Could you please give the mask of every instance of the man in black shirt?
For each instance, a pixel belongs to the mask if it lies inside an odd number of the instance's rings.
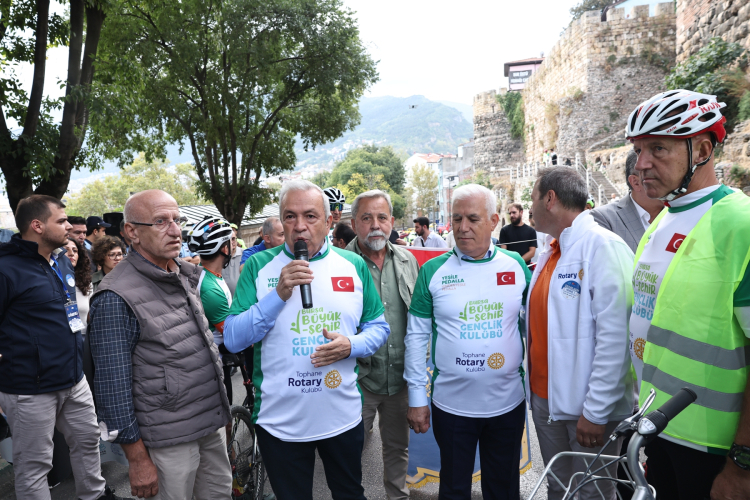
[[[511,223],[503,227],[500,232],[499,245],[501,248],[510,250],[519,253],[528,265],[536,250],[537,244],[536,231],[531,227],[523,223],[523,206],[517,202],[510,205],[508,212]]]

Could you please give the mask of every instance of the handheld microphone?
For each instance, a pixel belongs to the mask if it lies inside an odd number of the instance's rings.
[[[294,245],[294,256],[295,260],[309,261],[307,245],[304,240],[297,240]],[[300,290],[303,309],[309,309],[313,307],[312,297],[310,284],[300,285]]]

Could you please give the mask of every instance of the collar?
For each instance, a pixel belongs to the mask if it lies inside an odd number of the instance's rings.
[[[64,251],[62,247],[61,248],[57,248],[52,251],[49,262],[51,266],[55,265],[60,254]]]
[[[723,185],[721,184],[717,184],[696,191],[683,196],[665,204],[669,209],[669,213],[674,213],[689,210],[708,201]]]
[[[598,225],[595,221],[589,210],[583,210],[573,221],[571,226],[563,230],[560,236],[559,241],[561,252],[565,250],[570,245],[579,239],[583,239],[586,232],[593,227]]]
[[[138,252],[133,248],[131,251],[132,253],[153,267],[159,270],[164,273],[167,273],[167,271],[160,267],[155,264],[144,257]],[[180,264],[178,263],[177,262],[178,269],[180,268]]]
[[[328,252],[328,247],[327,238],[324,238],[323,244],[318,252],[313,256],[308,258],[311,261],[320,257],[324,257]],[[284,246],[285,251],[293,260],[294,256],[294,252],[293,252],[285,241]],[[263,244],[264,242],[260,243]]]
[[[484,262],[493,257],[497,247],[491,244],[491,241],[488,250],[485,254],[481,259],[475,259],[465,254],[460,250],[458,246],[454,246],[454,250],[460,264],[461,266],[464,261],[469,262]]]
[[[650,214],[644,209],[632,198],[632,194],[629,194],[630,197],[635,207],[640,219],[644,221],[647,226],[649,223],[650,218]]]

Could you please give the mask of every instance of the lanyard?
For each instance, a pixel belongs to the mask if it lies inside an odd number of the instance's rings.
[[[63,288],[67,297],[69,303],[70,301],[71,303],[71,298],[60,269],[57,260],[56,256],[52,255],[52,259],[54,263],[51,267],[54,269],[56,274],[59,278],[62,284],[63,284]]]

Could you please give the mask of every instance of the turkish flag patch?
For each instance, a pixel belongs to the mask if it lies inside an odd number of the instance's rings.
[[[501,272],[497,274],[497,286],[504,285],[510,285],[515,284],[515,272]]]
[[[669,243],[665,250],[669,252],[676,253],[680,247],[686,236],[678,233],[675,233]]]
[[[352,277],[331,277],[334,292],[354,292],[354,282]]]

